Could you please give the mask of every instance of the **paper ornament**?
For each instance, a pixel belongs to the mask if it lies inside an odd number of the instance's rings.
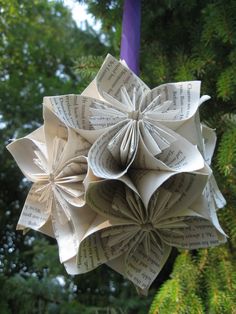
[[[43,104],[44,126],[22,139],[17,140],[8,147],[24,174],[33,183],[18,223],[18,228],[29,228],[40,231],[55,237],[58,243],[60,259],[69,274],[78,274],[90,271],[104,263],[133,282],[138,289],[145,293],[164,265],[172,248],[194,249],[214,246],[226,242],[226,236],[218,221],[216,211],[225,205],[225,201],[215,181],[210,165],[216,142],[216,137],[213,130],[200,123],[198,108],[210,96],[200,96],[200,81],[168,83],[150,90],[125,64],[108,55],[96,77],[81,95],[67,95],[44,97]]]

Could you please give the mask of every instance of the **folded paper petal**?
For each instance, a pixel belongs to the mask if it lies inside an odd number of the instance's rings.
[[[144,93],[145,95],[150,89],[129,69],[120,62],[115,59],[115,58],[108,54],[95,79],[96,86],[100,95],[109,102],[110,102],[111,97],[117,101],[117,102],[124,103],[124,98],[130,98],[136,105],[135,109],[136,111],[138,108]],[[125,92],[121,94],[121,90],[124,85],[127,92],[128,97]],[[132,111],[132,105],[130,105],[130,111]]]
[[[202,125],[201,131],[202,129],[203,145],[204,157],[208,165],[210,166],[214,151],[216,143],[216,135],[214,130],[204,125]],[[209,179],[208,186],[208,191],[209,197],[213,199],[214,201],[216,210],[222,208],[226,205],[226,201],[224,197],[220,191],[216,181],[214,175],[212,174]]]
[[[26,199],[24,206],[19,219],[18,221],[17,228],[19,230],[23,230],[27,228],[29,228],[35,230],[40,230],[43,226],[48,220],[50,216],[50,212],[51,200],[49,200],[45,203],[40,201],[41,194],[38,190],[43,186],[39,183],[34,183],[31,188]]]
[[[45,171],[41,168],[43,167],[34,161],[39,158],[35,152],[40,152],[40,156],[42,161],[47,160],[47,154],[46,147],[45,143],[40,142],[34,139],[32,139],[28,136],[27,138],[23,138],[16,140],[7,146],[7,148],[11,154],[12,154],[24,175],[32,182],[36,182],[38,175],[42,174]]]
[[[136,129],[136,125],[129,125],[132,129],[133,135],[131,134],[129,135],[133,138],[128,138],[124,139],[124,133],[127,129],[127,125],[125,121],[119,123],[112,127],[109,131],[101,135],[91,148],[89,152],[88,158],[88,162],[94,174],[99,177],[106,178],[116,178],[120,177],[126,173],[129,167],[132,163],[134,159],[137,150],[136,139],[135,135],[139,131]],[[122,143],[122,147],[118,145]],[[114,150],[112,155],[111,150]]]
[[[47,108],[53,112],[64,124],[76,130],[85,130],[89,131],[103,128],[104,129],[109,127],[117,123],[128,116],[122,110],[122,108],[118,108],[111,104],[101,100],[94,98],[81,95],[70,94],[68,95],[54,96],[48,97],[44,97],[43,103],[45,108]]]
[[[203,124],[201,124],[201,129],[203,145],[203,149],[204,159],[210,167],[216,144],[217,138],[214,130],[210,128]]]
[[[137,249],[132,256],[127,256],[124,252],[124,254],[117,258],[107,262],[107,265],[127,278],[131,281],[140,289],[146,294],[151,284],[157,276],[163,267],[167,260],[169,256],[171,251],[171,247],[163,243],[161,248],[153,244],[150,254],[146,254],[142,246]]]
[[[184,220],[186,226],[177,228],[173,226],[173,228],[169,227],[169,229],[163,230],[160,231],[160,236],[163,241],[169,245],[185,249],[192,249],[205,248],[215,246],[224,243],[226,239],[215,227],[214,225],[207,220],[199,217],[189,217]]]
[[[97,215],[91,222],[90,226],[85,233],[80,243],[77,256],[77,261],[76,259],[77,264],[73,271],[81,274],[92,270],[96,268],[103,263],[104,263],[110,259],[117,257],[110,249],[105,247],[106,240],[101,236],[102,231],[111,228],[111,223],[105,218],[101,216]]]
[[[131,219],[135,219],[131,208],[129,212],[127,209],[127,201],[124,197],[124,186],[125,186],[122,182],[114,180],[101,180],[103,181],[92,182],[90,183],[86,193],[86,203],[90,205],[90,207],[100,215],[106,218],[112,219],[114,221],[118,221],[124,224],[128,224],[133,221],[128,217],[131,217]],[[125,213],[120,212],[119,208],[125,208]],[[135,187],[132,188],[135,190]]]
[[[194,115],[198,109],[200,102],[200,81],[185,81],[187,82],[170,83],[164,84],[157,87],[147,93],[143,98],[140,106],[140,110],[145,113],[148,119],[154,123],[157,122],[161,122],[168,127],[175,130]],[[158,117],[156,113],[160,113]],[[149,106],[152,105],[152,108]]]
[[[215,204],[214,199],[213,199],[209,189],[209,185],[206,185],[206,186],[201,197],[197,198],[195,202],[190,206],[192,210],[200,215],[200,217],[204,218],[210,221],[215,227],[222,235],[222,239],[225,240],[226,236],[226,235],[223,230],[219,223],[216,212],[216,208]]]
[[[193,145],[182,137],[176,134],[176,141],[174,142],[167,148],[162,152],[156,156],[153,156],[148,149],[142,137],[140,137],[138,149],[132,166],[133,169],[143,169],[158,170],[169,171],[184,172],[195,171],[204,168],[204,161],[201,155],[196,146]]]
[[[178,201],[178,208],[181,208],[184,201],[184,205],[186,205],[188,201],[188,205],[195,200],[194,199],[201,195],[204,189],[209,176],[211,175],[211,171],[207,166],[201,170],[196,172],[188,173],[179,173],[166,171],[150,170],[145,170],[133,169],[129,170],[129,175],[137,189],[146,208],[149,206],[149,202],[153,202],[152,197],[154,198],[156,190],[160,187],[164,185],[166,186],[166,190],[172,191],[181,195],[181,197]],[[175,208],[177,208],[177,204],[175,204]]]

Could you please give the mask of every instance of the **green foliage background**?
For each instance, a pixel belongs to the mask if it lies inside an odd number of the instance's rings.
[[[70,93],[80,93],[93,77],[108,51],[119,59],[122,11],[123,1],[115,0],[102,0],[78,1],[87,3],[89,12],[102,22],[102,38],[89,27],[85,31],[79,30],[62,1],[32,0],[0,0],[0,136],[1,140],[0,155],[1,172],[0,177],[0,313],[73,313],[128,313],[193,314],[197,313],[224,314],[236,313],[236,264],[235,260],[236,236],[236,183],[235,179],[236,147],[236,2],[232,0],[190,0],[180,1],[176,0],[142,1],[141,63],[141,77],[151,88],[165,82],[198,79],[202,80],[202,94],[209,94],[213,98],[201,108],[202,120],[217,131],[218,143],[213,162],[214,172],[220,187],[227,200],[227,206],[218,212],[220,221],[229,237],[227,243],[223,246],[206,250],[173,252],[167,264],[152,286],[148,298],[139,297],[131,284],[105,266],[100,268],[89,274],[73,277],[67,275],[60,264],[57,255],[57,249],[53,240],[32,231],[24,236],[14,230],[29,186],[5,149],[8,139],[25,135],[41,124],[42,96]]]

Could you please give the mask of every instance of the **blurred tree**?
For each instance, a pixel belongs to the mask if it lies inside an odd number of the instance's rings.
[[[98,55],[104,53],[104,46],[90,29],[85,32],[81,31],[76,25],[72,18],[70,11],[60,2],[40,0],[42,1],[6,1],[2,0],[0,27],[1,31],[0,44],[0,62],[1,66],[0,71],[0,78],[2,83],[0,89],[1,112],[3,121],[10,127],[14,124],[14,130],[22,127],[22,124],[41,122],[41,103],[43,95],[49,95],[61,93],[68,93],[72,90],[79,90],[79,78],[73,72],[73,60],[84,54],[88,55],[95,51]]]

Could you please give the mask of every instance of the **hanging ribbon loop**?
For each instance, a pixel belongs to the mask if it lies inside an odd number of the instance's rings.
[[[123,17],[122,26],[121,49],[120,56],[122,60],[125,60],[130,69],[136,74],[139,75],[139,60],[140,40],[140,36],[141,14],[141,0],[125,0],[124,4]]]

